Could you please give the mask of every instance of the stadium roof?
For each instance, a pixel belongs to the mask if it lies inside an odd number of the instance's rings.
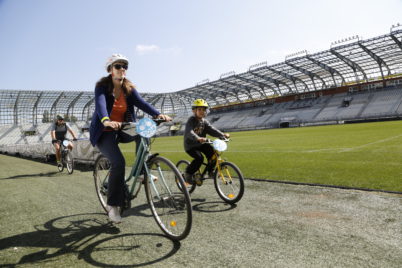
[[[220,79],[213,81],[205,80],[191,88],[169,93],[141,93],[144,99],[152,104],[163,113],[176,115],[190,113],[192,101],[197,98],[204,98],[212,106],[246,102],[286,95],[333,88],[350,84],[361,83],[389,78],[402,73],[402,29],[394,30],[402,25],[391,28],[391,33],[369,39],[363,40],[356,36],[331,43],[330,49],[313,54],[303,51],[287,56],[284,62],[268,66],[267,62],[252,65],[247,72],[238,74],[231,72],[221,75]],[[87,120],[91,115],[94,108],[93,92],[63,91],[32,91],[0,90],[0,125],[31,123],[36,124],[59,113],[75,117],[79,120]]]
[[[272,65],[264,62],[250,66],[249,71],[239,74],[231,72],[222,75],[218,80],[210,82],[206,80],[190,88],[173,93],[186,99],[205,98],[212,106],[233,103],[238,103],[273,97],[332,88],[350,84],[361,83],[389,78],[394,75],[402,73],[402,30],[390,31],[392,33],[365,40],[361,40],[356,36],[332,43],[330,49],[313,54],[303,51],[287,56],[284,62]]]

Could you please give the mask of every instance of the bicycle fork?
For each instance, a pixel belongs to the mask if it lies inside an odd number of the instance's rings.
[[[226,179],[221,168],[221,165],[219,165],[225,161],[221,159],[218,159],[216,165],[217,171],[218,169],[218,174],[224,184],[227,185],[229,182],[231,185],[232,181],[232,178],[227,167],[224,168],[225,170],[226,175],[227,173],[227,177]]]

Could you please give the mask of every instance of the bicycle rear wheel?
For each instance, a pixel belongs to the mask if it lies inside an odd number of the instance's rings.
[[[222,162],[220,165],[220,170],[216,170],[215,174],[214,183],[218,194],[226,203],[233,204],[239,201],[242,197],[244,193],[244,179],[242,174],[239,168],[234,164],[230,162]]]
[[[69,174],[72,174],[74,170],[74,160],[71,152],[69,151],[67,151],[65,155],[65,162],[67,170]]]
[[[96,193],[103,209],[107,212],[108,212],[106,208],[107,202],[107,191],[109,175],[109,170],[111,165],[109,161],[105,156],[101,155],[95,160],[94,178]]]
[[[158,156],[151,159],[151,161],[147,163],[150,173],[154,176],[151,181],[146,177],[145,184],[146,196],[152,212],[157,223],[163,232],[170,238],[174,240],[179,240],[183,239],[189,234],[192,223],[192,210],[190,197],[188,191],[182,189],[186,189],[183,178],[180,173],[171,161],[163,157]]]
[[[182,174],[183,178],[187,167],[190,163],[189,161],[185,160],[181,160],[177,162],[176,166],[180,173]],[[185,182],[186,187],[189,193],[192,193],[195,189],[196,188],[196,184],[192,184]],[[180,187],[179,183],[178,186]]]

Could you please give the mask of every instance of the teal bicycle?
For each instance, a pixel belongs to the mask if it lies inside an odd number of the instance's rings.
[[[136,133],[141,135],[140,141],[135,162],[125,180],[126,184],[125,204],[121,209],[121,213],[125,210],[131,208],[131,201],[137,197],[142,185],[144,185],[147,200],[156,222],[164,233],[173,240],[179,240],[183,239],[189,234],[192,224],[192,209],[190,196],[185,186],[184,180],[181,174],[172,162],[166,158],[150,152],[151,146],[149,138],[155,134],[156,130],[156,123],[161,123],[161,120],[152,120],[148,118],[143,118],[137,124],[129,123],[123,123],[121,131],[125,131],[136,128]],[[101,155],[96,158],[95,164],[94,177],[96,192],[102,207],[106,212],[109,171],[111,164],[105,156]]]

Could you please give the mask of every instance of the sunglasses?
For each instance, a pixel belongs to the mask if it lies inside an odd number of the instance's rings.
[[[128,65],[116,64],[114,65],[113,65],[116,70],[120,70],[122,67],[125,71],[126,70],[128,69]]]

